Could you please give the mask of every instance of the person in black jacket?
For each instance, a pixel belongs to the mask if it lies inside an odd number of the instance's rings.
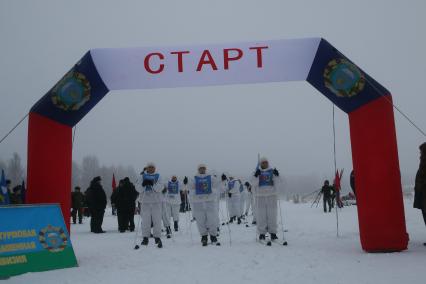
[[[426,226],[426,143],[424,143],[419,147],[420,151],[420,163],[419,168],[416,175],[415,181],[415,185],[414,189],[415,193],[414,200],[414,208],[420,209],[422,211],[423,219]],[[426,247],[426,242],[424,244]]]
[[[352,170],[350,176],[350,185],[352,190],[355,195],[356,195],[355,182],[355,177],[354,170]]]
[[[324,211],[326,214],[327,210],[327,203],[329,208],[328,212],[331,212],[332,206],[332,195],[334,194],[334,190],[333,186],[330,186],[328,180],[325,180],[324,183],[323,187],[321,188],[321,192],[323,195],[323,201]]]
[[[20,185],[18,185],[14,187],[12,191],[9,195],[10,204],[23,204],[22,195],[22,186]]]
[[[107,198],[104,190],[101,184],[101,177],[98,176],[93,179],[89,187],[86,191],[87,204],[89,208],[91,215],[91,222],[90,224],[91,228],[91,232],[96,233],[106,233],[102,230],[102,226],[104,214],[107,203]]]
[[[115,204],[117,211],[118,228],[121,233],[123,233],[127,230],[133,232],[135,228],[134,219],[134,215],[136,207],[135,203],[137,198],[139,194],[136,190],[134,185],[130,181],[128,177],[127,177],[122,180],[120,180],[118,188],[114,191],[111,197],[111,202]]]
[[[71,207],[72,209],[71,214],[73,222],[73,224],[76,224],[77,214],[78,216],[79,224],[82,224],[83,214],[83,210],[84,196],[82,192],[80,191],[80,187],[76,185],[74,192],[71,193]]]
[[[184,213],[191,210],[188,198],[188,189],[187,191],[188,185],[188,178],[186,175],[183,180],[183,189],[180,193],[181,202],[180,207],[180,212],[183,213]]]

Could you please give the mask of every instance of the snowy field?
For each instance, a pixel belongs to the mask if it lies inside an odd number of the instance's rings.
[[[90,233],[89,219],[84,219],[83,225],[72,225],[72,242],[80,267],[39,273],[29,273],[6,280],[7,283],[97,283],[101,284],[114,283],[216,283],[317,283],[423,283],[426,261],[426,249],[422,244],[426,239],[426,229],[422,220],[420,211],[412,208],[410,200],[405,205],[408,232],[410,236],[409,250],[400,253],[378,254],[368,254],[361,250],[359,240],[356,206],[346,207],[339,211],[340,236],[336,238],[336,214],[323,214],[320,207],[311,209],[309,204],[296,204],[281,202],[284,218],[284,225],[289,246],[285,247],[274,243],[272,247],[267,247],[255,241],[255,227],[235,224],[230,225],[232,244],[230,246],[228,230],[226,226],[221,227],[221,247],[212,246],[201,247],[200,240],[195,224],[189,225],[187,215],[181,213],[180,232],[174,234],[173,239],[163,238],[163,249],[155,248],[152,238],[148,247],[134,250],[135,234],[129,232],[121,234],[117,231],[116,218],[108,211],[103,227],[108,233],[98,235]]]

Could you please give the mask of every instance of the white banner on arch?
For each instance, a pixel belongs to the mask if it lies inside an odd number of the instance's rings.
[[[253,83],[289,81],[301,81],[306,79],[312,64],[321,39],[317,38],[279,40],[191,46],[163,47],[116,48],[93,49],[90,51],[95,65],[99,74],[109,90],[138,89],[182,87]]]

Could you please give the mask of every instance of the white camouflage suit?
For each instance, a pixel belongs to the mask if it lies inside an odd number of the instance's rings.
[[[241,184],[239,180],[232,178],[225,183],[225,188],[226,192],[228,195],[226,196],[228,203],[228,208],[230,218],[234,217],[238,217],[238,218],[242,215],[241,208],[241,201],[240,186]],[[229,192],[231,195],[231,197],[229,197]]]
[[[267,232],[277,234],[277,212],[278,208],[277,204],[278,190],[280,187],[280,179],[276,176],[272,174],[273,169],[269,167],[265,169],[259,168],[261,173],[262,174],[258,177],[253,176],[251,181],[252,187],[252,193],[254,196],[254,208],[255,216],[257,224],[257,229],[259,234],[266,234]],[[272,179],[272,182],[262,184],[261,179],[268,176]]]
[[[217,236],[217,229],[219,225],[219,215],[217,203],[218,191],[218,183],[216,177],[207,173],[205,174],[199,174],[195,176],[191,179],[189,189],[189,197],[191,205],[193,217],[195,218],[200,235],[201,236],[205,236],[209,234],[212,236]],[[211,181],[211,193],[200,193],[200,191],[196,189],[196,179],[201,178],[201,179],[210,177]]]
[[[167,224],[168,225],[164,224],[166,227],[171,225],[170,224],[170,219],[173,218],[173,221],[178,222],[179,220],[179,213],[181,200],[180,197],[181,188],[181,184],[177,179],[174,183],[171,179],[166,186],[167,187],[167,191],[165,195],[165,200],[164,204],[165,210],[165,216]],[[176,189],[173,187],[176,186]]]
[[[151,233],[151,220],[153,224],[153,234],[154,238],[161,238],[162,207],[163,197],[162,190],[165,188],[161,180],[161,176],[158,175],[158,179],[152,187],[142,186],[142,192],[140,195],[142,226],[142,237],[149,238]],[[147,174],[142,175],[142,180],[143,180]],[[155,173],[151,175],[158,174]]]
[[[255,199],[252,188],[254,188],[250,185],[251,188],[250,191],[247,189],[246,213],[248,213],[250,208],[251,208],[253,217],[253,222],[256,222],[256,216],[255,203]]]
[[[244,185],[241,182],[240,191],[240,216],[241,216],[245,215],[246,211],[246,205],[248,200],[247,199],[247,192]]]

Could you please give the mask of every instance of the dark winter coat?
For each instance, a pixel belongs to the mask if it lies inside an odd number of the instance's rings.
[[[354,171],[352,171],[350,175],[350,185],[353,192],[355,193],[355,178]]]
[[[333,186],[328,185],[324,185],[321,189],[321,192],[324,196],[324,198],[330,198],[335,191]]]
[[[103,188],[99,182],[91,182],[91,183],[90,187],[86,190],[86,199],[88,207],[92,210],[103,210],[106,208],[107,202],[107,198],[105,192]]]
[[[419,168],[416,175],[415,184],[414,190],[415,190],[414,204],[414,208],[420,209],[422,210],[426,210],[426,151],[421,155]]]
[[[82,192],[76,191],[71,193],[71,207],[74,209],[78,209],[83,207],[84,203],[84,198],[85,198]]]
[[[20,204],[24,203],[22,201],[22,197],[20,193],[14,192],[10,194],[9,195],[10,204]]]
[[[120,209],[125,208],[134,208],[135,206],[135,202],[139,194],[136,190],[134,185],[129,181],[124,181],[122,185],[121,185],[115,190],[111,196],[111,203],[115,204],[116,208]]]

